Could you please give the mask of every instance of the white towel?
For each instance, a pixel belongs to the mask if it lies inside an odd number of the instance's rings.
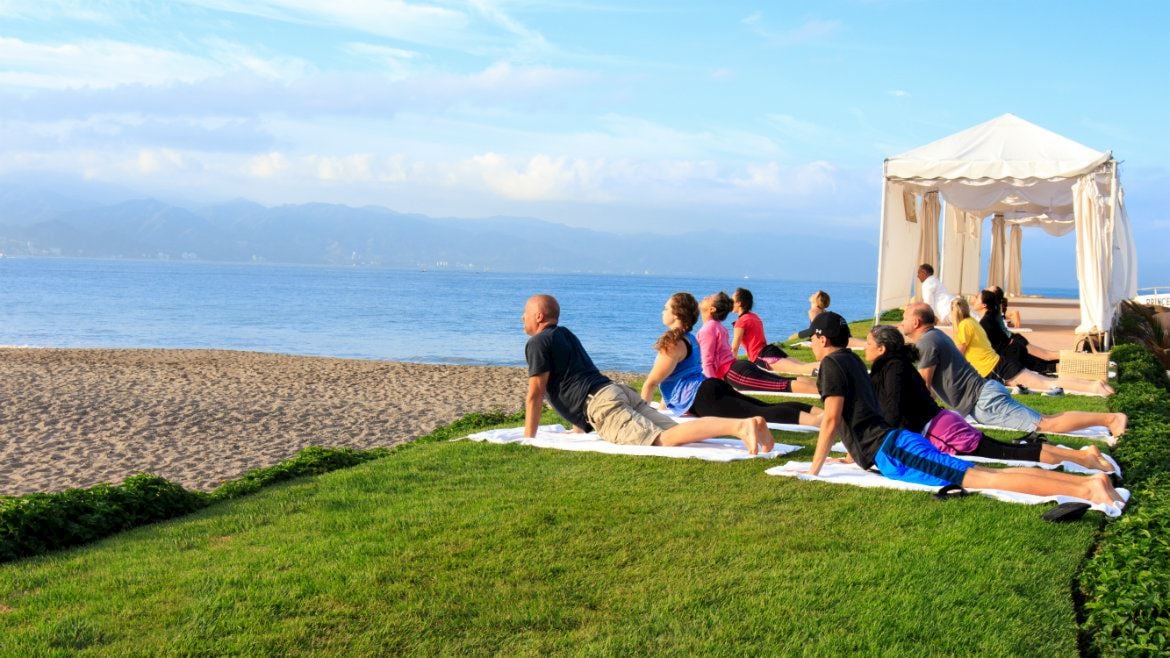
[[[815,432],[819,432],[819,428],[815,426],[798,424],[774,423],[769,422],[767,425],[772,430],[804,433]],[[651,405],[657,407],[659,412],[679,422],[687,422],[696,420],[699,418],[688,414],[680,416],[671,410],[661,406],[656,401]]]
[[[831,463],[824,464],[819,475],[813,476],[806,473],[812,462],[789,462],[783,465],[766,469],[765,474],[772,475],[794,477],[804,480],[812,480],[870,488],[881,488],[930,492],[937,491],[938,487],[893,480],[872,471],[865,471],[855,464]],[[1051,501],[1059,503],[1072,502],[1083,502],[1091,505],[1091,509],[1102,512],[1110,517],[1119,517],[1125,504],[1095,504],[1090,501],[1068,496],[1038,496],[993,489],[968,489],[974,492],[1007,502],[1033,505]],[[1118,492],[1125,500],[1129,499],[1129,491],[1119,487]]]
[[[1050,464],[1039,462],[1020,460],[986,458],[972,455],[961,455],[957,454],[953,457],[974,463],[986,463],[1001,464],[1009,466],[1028,467],[1034,467],[1046,470],[1053,470],[1061,467],[1065,472],[1081,474],[1094,474],[1104,472],[1097,469],[1086,468],[1072,461],[1063,461],[1058,464]],[[1108,454],[1102,454],[1103,458],[1110,463],[1113,468],[1113,473],[1121,478],[1121,469],[1117,462]],[[843,453],[848,452],[842,442],[837,442],[830,447],[831,452]],[[1060,445],[1061,449],[1069,447]]]
[[[772,458],[799,450],[800,446],[776,443],[772,451],[755,455],[749,454],[740,439],[726,438],[708,439],[700,442],[673,447],[659,446],[621,445],[604,441],[595,433],[584,434],[568,432],[563,425],[539,426],[536,437],[529,439],[523,437],[523,428],[512,428],[483,431],[467,436],[469,440],[493,443],[516,443],[541,448],[642,456],[656,456],[678,458],[694,458],[716,462],[725,462],[755,458]]]
[[[807,340],[802,340],[789,344],[794,347],[811,348],[811,341]],[[865,348],[863,347],[852,347],[851,350],[859,352],[864,352]]]
[[[1106,442],[1109,446],[1113,446],[1116,442],[1116,438],[1111,435],[1107,427],[1103,426],[1092,426],[1082,429],[1069,432],[1040,432],[1046,435],[1056,435],[1101,441]],[[976,428],[987,430],[1000,430],[1012,432],[1019,432],[1020,430],[1011,428],[979,424],[970,416],[966,416],[966,422]]]

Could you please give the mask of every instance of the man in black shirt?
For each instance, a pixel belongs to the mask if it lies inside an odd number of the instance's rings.
[[[764,419],[758,416],[746,419],[707,417],[680,424],[652,408],[630,387],[613,382],[599,372],[575,335],[567,329],[558,325],[560,306],[551,295],[536,295],[527,301],[523,316],[524,332],[531,337],[526,346],[529,382],[525,408],[525,437],[535,437],[546,395],[553,409],[572,424],[575,432],[595,430],[603,440],[620,444],[675,446],[722,436],[734,436],[743,441],[750,454],[771,450],[775,443]]]
[[[1041,496],[1064,495],[1103,504],[1125,503],[1104,473],[1085,477],[1031,468],[987,469],[939,452],[925,437],[908,430],[891,428],[882,418],[872,384],[861,359],[846,347],[850,337],[849,325],[840,315],[826,311],[813,320],[812,350],[822,364],[817,386],[826,406],[810,473],[817,476],[827,458],[835,435],[839,434],[848,451],[847,459],[834,461],[852,461],[867,470],[874,466],[885,476],[891,479],[934,486],[955,485],[976,489],[997,489]]]

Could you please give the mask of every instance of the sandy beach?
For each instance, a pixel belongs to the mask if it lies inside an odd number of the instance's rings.
[[[290,356],[249,352],[192,350],[8,349],[0,349],[0,494],[14,495],[117,482],[136,472],[154,473],[193,489],[208,490],[251,469],[274,464],[311,445],[363,448],[395,445],[413,439],[469,413],[497,409],[517,412],[522,406],[527,374],[521,368],[454,366]]]

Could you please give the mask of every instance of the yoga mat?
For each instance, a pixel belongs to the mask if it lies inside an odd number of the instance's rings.
[[[733,438],[716,438],[674,447],[658,446],[623,445],[606,442],[595,433],[569,433],[563,425],[540,425],[535,438],[523,438],[523,428],[511,428],[483,431],[464,437],[472,441],[502,444],[513,443],[539,448],[639,456],[652,456],[676,458],[692,458],[715,462],[725,462],[756,458],[773,458],[799,450],[800,446],[776,443],[772,451],[755,455],[749,454],[741,441]]]

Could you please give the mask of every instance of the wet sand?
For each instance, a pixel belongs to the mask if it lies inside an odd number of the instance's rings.
[[[0,348],[0,494],[14,495],[117,482],[136,472],[150,472],[194,489],[208,490],[251,469],[281,462],[309,445],[362,448],[392,446],[421,436],[468,413],[491,410],[520,411],[528,378],[522,368],[431,365],[208,350],[121,350]]]

